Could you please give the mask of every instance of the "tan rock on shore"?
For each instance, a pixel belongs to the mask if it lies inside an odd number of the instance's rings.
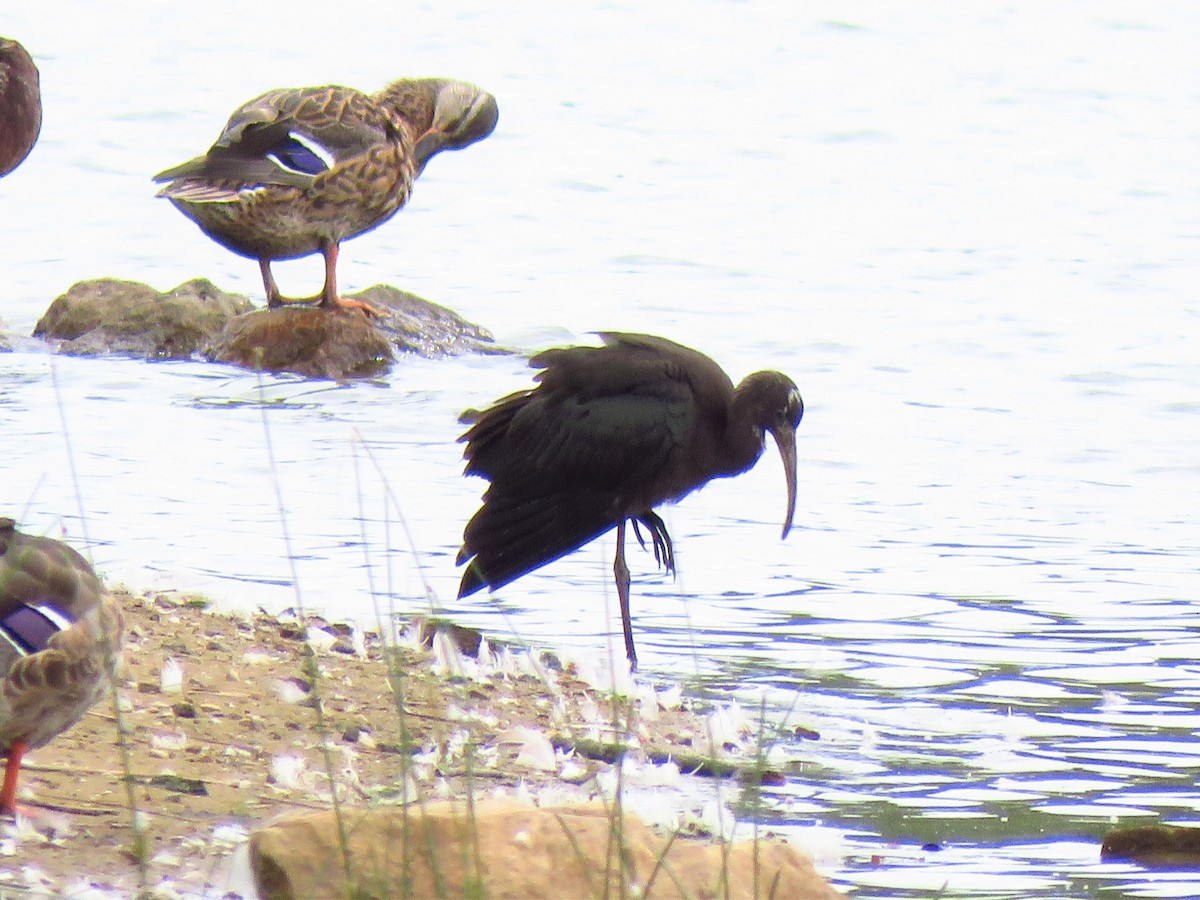
[[[744,842],[723,846],[693,839],[661,837],[632,813],[620,814],[600,803],[540,808],[502,800],[483,800],[468,810],[467,803],[445,801],[404,807],[346,811],[342,819],[349,859],[343,853],[338,821],[332,811],[289,816],[251,835],[251,863],[260,897],[276,900],[309,897],[481,897],[532,900],[580,897],[703,898],[788,898],[792,900],[824,900],[841,896],[813,868],[810,860],[779,841]]]

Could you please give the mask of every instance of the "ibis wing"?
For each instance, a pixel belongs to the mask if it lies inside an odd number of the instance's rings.
[[[485,492],[484,503],[468,523],[457,563],[468,563],[459,588],[459,596],[466,596],[485,586],[498,588],[575,550],[614,527],[616,523],[608,513],[608,503],[602,496],[573,490],[568,492],[547,492],[530,498],[494,484]]]
[[[527,485],[535,495],[551,485],[555,491],[571,486],[602,491],[616,502],[628,496],[638,496],[686,442],[696,416],[687,385],[672,383],[588,397],[548,392],[545,388],[510,396],[480,416],[463,438],[467,443],[467,474],[478,474],[505,486]]]
[[[642,514],[643,498],[654,495],[654,484],[689,438],[696,412],[689,383],[658,370],[654,378],[648,373],[590,380],[582,390],[547,376],[540,388],[509,396],[476,418],[465,436],[468,474],[479,474],[492,481],[481,508],[467,525],[458,562],[469,562],[460,590],[462,596],[487,585],[497,587],[570,552],[617,525],[624,517]]]

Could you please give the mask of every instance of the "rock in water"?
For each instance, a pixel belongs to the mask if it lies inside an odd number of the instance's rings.
[[[311,377],[334,378],[377,376],[387,371],[394,358],[388,341],[363,313],[334,311],[313,307],[285,306],[271,309],[262,309],[231,319],[203,353],[208,359],[254,370],[295,373]]]
[[[35,327],[33,336],[59,341],[59,351],[73,355],[94,356],[121,354],[150,359],[185,359],[197,352],[234,316],[253,308],[248,298],[223,292],[206,279],[193,279],[167,292],[159,292],[144,283],[108,278],[78,282],[64,294],[55,299]]]
[[[1131,861],[1148,868],[1200,868],[1200,828],[1184,826],[1149,825],[1116,829],[1106,834],[1101,847],[1101,859],[1106,862],[1121,861]]]
[[[252,369],[334,379],[376,376],[388,371],[398,352],[434,359],[474,352],[499,353],[489,333],[448,309],[393,287],[378,285],[351,296],[363,300],[383,314],[370,318],[359,311],[288,305],[260,310],[230,320],[204,352],[207,358]]]
[[[167,292],[159,292],[144,283],[104,278],[77,283],[53,302],[35,327],[34,336],[56,342],[61,353],[88,356],[119,354],[152,360],[184,359],[196,356],[245,368],[331,379],[377,376],[387,371],[398,354],[414,354],[428,359],[470,353],[500,353],[489,332],[441,306],[389,286],[378,285],[357,294],[382,314],[372,318],[355,309],[344,310],[298,305],[256,310],[246,297],[223,292],[205,279],[193,279]]]

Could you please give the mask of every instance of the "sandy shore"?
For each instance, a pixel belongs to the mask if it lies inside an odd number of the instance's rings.
[[[164,896],[188,896],[240,887],[225,870],[248,830],[284,812],[329,808],[332,770],[340,799],[353,804],[397,801],[408,791],[426,797],[554,791],[581,798],[605,792],[609,763],[553,751],[548,738],[564,743],[611,739],[614,719],[631,743],[655,751],[655,756],[704,753],[714,722],[671,691],[658,694],[643,685],[639,700],[611,701],[573,672],[533,665],[526,654],[500,654],[481,672],[475,659],[457,655],[443,636],[435,653],[414,638],[385,650],[378,638],[316,621],[308,635],[292,616],[238,616],[209,611],[203,600],[166,592],[140,596],[121,591],[129,633],[119,705],[127,736],[129,783],[117,739],[117,708],[110,702],[98,704],[84,722],[31,756],[23,770],[20,800],[29,816],[5,828],[0,844],[0,887],[41,888],[56,896],[130,896],[146,885]],[[724,750],[753,755],[735,732],[715,737]],[[677,786],[678,770],[660,765],[654,777]],[[144,840],[136,838],[130,804],[135,805]],[[404,716],[400,715],[392,685],[401,689]]]

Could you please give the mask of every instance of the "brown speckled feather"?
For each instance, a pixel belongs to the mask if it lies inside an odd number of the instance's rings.
[[[16,740],[32,747],[42,746],[81,719],[90,707],[107,692],[123,640],[123,618],[116,602],[105,590],[87,562],[73,549],[53,539],[19,533],[11,519],[0,518],[0,620],[23,605],[45,604],[60,613],[67,627],[51,636],[43,649],[22,657],[7,642],[0,646],[0,751],[6,752]]]
[[[341,85],[269,91],[245,104],[235,112],[207,154],[156,175],[154,181],[168,182],[159,193],[195,222],[209,237],[236,253],[259,260],[269,301],[274,305],[282,301],[269,274],[269,261],[299,257],[320,251],[326,255],[327,281],[324,302],[334,303],[333,276],[337,245],[386,221],[408,201],[413,182],[431,156],[442,150],[457,149],[486,137],[495,127],[498,109],[492,96],[470,84],[439,79],[410,79],[397,82],[372,97]]]
[[[287,259],[316,252],[324,242],[339,242],[375,227],[396,212],[408,199],[414,174],[412,138],[400,119],[352,88],[328,87],[272,91],[247,103],[233,115],[208,154],[155,176],[171,182],[160,192],[219,243],[240,254],[254,258]],[[281,167],[267,155],[291,133],[300,133],[327,152],[329,167],[314,174]]]

